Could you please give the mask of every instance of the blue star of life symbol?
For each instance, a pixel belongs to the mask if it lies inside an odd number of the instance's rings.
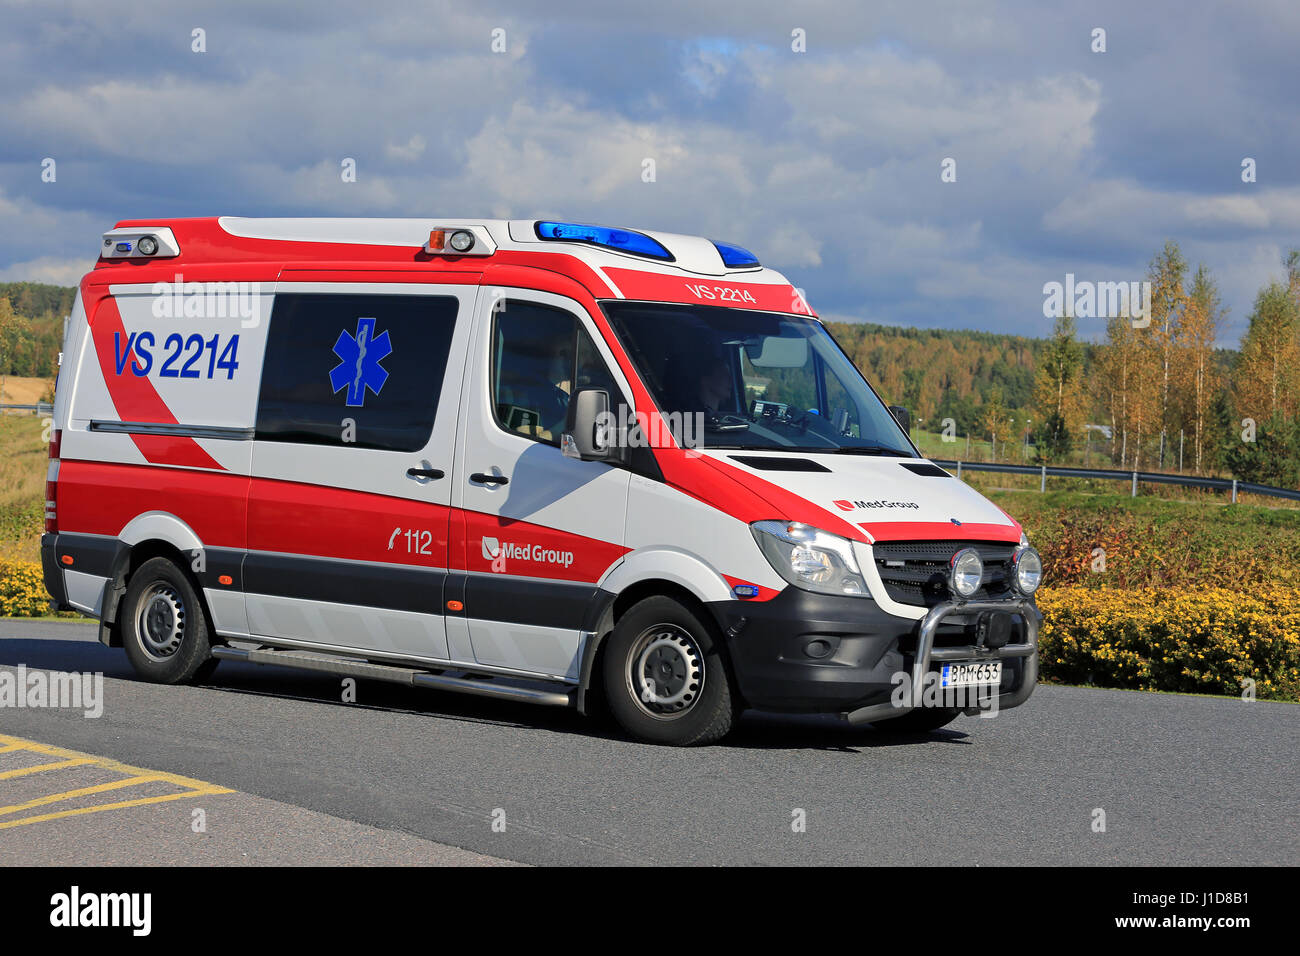
[[[387,331],[376,337],[375,330],[376,319],[372,317],[359,318],[355,337],[343,329],[332,349],[342,362],[330,371],[330,380],[334,393],[347,388],[346,406],[363,407],[366,388],[378,396],[390,374],[379,363],[393,351]]]

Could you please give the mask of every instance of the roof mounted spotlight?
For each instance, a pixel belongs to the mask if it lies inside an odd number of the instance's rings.
[[[171,229],[167,227],[144,227],[116,228],[103,233],[100,251],[101,259],[141,258],[172,258],[180,255],[180,248]]]
[[[496,247],[486,229],[481,227],[465,226],[437,226],[430,229],[429,238],[424,247],[425,252],[436,255],[492,255]]]

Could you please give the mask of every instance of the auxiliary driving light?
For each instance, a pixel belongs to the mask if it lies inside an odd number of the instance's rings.
[[[983,563],[977,551],[972,548],[965,548],[954,554],[950,562],[949,583],[952,593],[963,599],[969,599],[979,590],[983,576]]]
[[[1013,555],[1012,560],[1013,567],[1012,582],[1017,592],[1027,597],[1032,596],[1036,591],[1041,583],[1043,570],[1041,557],[1034,547],[1019,548]]]
[[[451,234],[447,244],[454,250],[463,253],[468,251],[474,246],[475,240],[473,233],[466,230],[457,230]]]
[[[158,240],[153,236],[144,236],[137,241],[137,251],[144,256],[153,256],[158,252],[159,246]]]

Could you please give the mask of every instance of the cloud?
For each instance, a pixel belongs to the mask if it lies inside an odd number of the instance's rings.
[[[795,280],[824,314],[1021,332],[1041,310],[1041,283],[1065,274],[1139,276],[1167,237],[1212,268],[1238,323],[1300,227],[1300,126],[1293,122],[1294,50],[1300,42],[1300,14],[1283,0],[1262,0],[1182,18],[1127,0],[1103,0],[1076,14],[1022,0],[887,2],[860,7],[837,0],[754,1],[738,19],[730,7],[684,0],[629,6],[553,0],[544,7],[506,0],[489,9],[440,0],[417,7],[357,9],[352,0],[266,5],[249,0],[176,15],[80,0],[8,5],[0,58],[8,105],[0,117],[0,269],[51,273],[93,251],[98,234],[120,218],[181,215],[559,216],[705,235],[742,244]],[[60,163],[57,184],[41,183],[38,160],[49,155]],[[1260,182],[1240,183],[1241,157],[1258,159]],[[1108,52],[1090,52],[1091,29],[1106,26]],[[207,53],[190,52],[190,30],[207,30]],[[940,161],[955,158],[957,182],[940,182]],[[356,159],[356,183],[340,179],[342,159]],[[790,49],[795,27],[807,31],[807,53]]]
[[[80,258],[65,259],[49,256],[11,264],[0,269],[0,282],[23,281],[68,286],[77,286],[80,281],[95,265],[96,257],[94,254]]]

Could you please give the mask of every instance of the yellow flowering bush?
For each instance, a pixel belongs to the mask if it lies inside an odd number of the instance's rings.
[[[30,617],[48,614],[51,609],[50,597],[45,588],[41,566],[37,563],[24,561],[0,561],[0,616]]]
[[[1078,586],[1043,589],[1037,603],[1044,616],[1040,637],[1040,669],[1043,680],[1121,688],[1240,695],[1251,680],[1258,699],[1300,699],[1300,588],[1270,585],[1244,592],[1219,588],[1100,590]]]

